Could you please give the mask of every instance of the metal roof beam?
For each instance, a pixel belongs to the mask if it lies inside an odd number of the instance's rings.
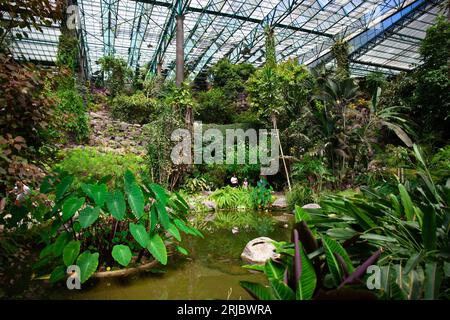
[[[243,25],[245,21],[241,20],[237,20],[234,24],[227,24],[218,34],[215,40],[211,44],[196,60],[193,65],[193,71],[189,75],[189,79],[195,79],[195,78],[211,60],[214,56],[227,42]],[[251,15],[256,10],[258,6],[255,6],[248,15]],[[236,8],[236,13],[240,10],[244,4],[243,1],[241,8]],[[258,0],[258,5],[262,2],[262,0]]]
[[[382,30],[376,33],[377,30],[369,30],[352,40],[353,43],[361,43],[361,45],[352,51],[349,56],[350,60],[355,59],[362,56],[376,46],[392,36],[398,35],[398,31],[402,29],[406,25],[418,17],[426,13],[426,9],[431,6],[431,7],[435,6],[438,1],[424,0],[418,0],[387,19],[391,19],[391,24],[386,27],[384,21],[381,24]]]
[[[167,17],[160,36],[159,38],[157,47],[154,53],[150,63],[150,68],[149,73],[156,73],[157,69],[157,64],[163,59],[167,49],[175,34],[176,24],[176,16],[184,14],[191,0],[173,0],[172,3],[168,3],[156,1],[142,0],[138,0],[141,2],[148,3],[154,5],[159,5],[167,7],[171,9],[169,14]]]
[[[374,67],[381,68],[389,69],[402,72],[407,72],[411,70],[409,69],[396,66],[379,64],[377,63],[364,61],[356,60],[350,60],[352,63],[370,66]]]
[[[369,44],[376,42],[384,34],[385,34],[391,30],[393,35],[398,30],[398,26],[403,23],[411,21],[411,16],[414,16],[418,13],[423,14],[422,8],[434,1],[427,0],[417,0],[405,6],[403,5],[399,6],[400,9],[394,12],[383,19],[374,23],[370,28],[365,28],[359,33],[346,40],[350,45],[353,50],[350,54],[350,60],[358,58],[358,52],[362,53],[365,50],[371,45]],[[318,57],[313,60],[310,59],[314,57],[308,57],[308,52],[305,56],[305,60],[310,67],[314,67],[322,63],[332,60],[333,58],[329,48],[322,52]]]
[[[153,9],[153,5],[142,3],[137,2],[136,4],[131,37],[131,41],[129,51],[128,60],[128,64],[132,69],[137,70],[140,57],[142,44],[144,40],[150,20],[150,17]]]
[[[119,0],[101,0],[101,8],[102,28],[102,32],[104,47],[104,56],[114,55],[115,53],[114,42],[115,44],[115,37],[117,29],[117,20]]]

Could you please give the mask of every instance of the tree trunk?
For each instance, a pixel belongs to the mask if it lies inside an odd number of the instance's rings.
[[[276,133],[277,138],[283,162],[285,172],[289,190],[290,191],[292,190],[290,181],[289,174],[284,156],[283,147],[282,149],[281,141],[279,136],[279,132],[277,128],[277,118],[275,114],[272,114],[272,119],[273,127]]]

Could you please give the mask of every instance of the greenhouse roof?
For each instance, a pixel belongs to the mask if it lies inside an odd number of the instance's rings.
[[[98,58],[110,54],[124,58],[134,70],[150,62],[151,71],[156,71],[157,62],[161,62],[169,76],[174,76],[175,62],[175,31],[177,15],[184,14],[185,44],[185,63],[191,79],[223,57],[227,57],[233,62],[249,62],[257,66],[264,64],[264,27],[270,24],[274,29],[278,61],[294,58],[309,66],[315,66],[321,63],[333,63],[329,50],[336,39],[346,39],[350,44],[351,72],[355,75],[362,75],[375,70],[387,73],[395,73],[412,69],[420,63],[418,50],[420,40],[424,38],[426,29],[431,25],[441,9],[441,1],[409,0],[364,1],[360,0],[297,0],[91,0],[77,0],[80,16],[79,31],[90,75],[99,70]],[[54,25],[49,27],[43,27],[43,32],[30,32],[28,38],[15,42],[13,52],[22,59],[51,64],[55,61],[60,26]]]

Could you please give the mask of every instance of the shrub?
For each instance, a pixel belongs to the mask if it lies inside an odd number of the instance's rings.
[[[156,110],[157,103],[155,99],[147,98],[144,94],[140,92],[130,96],[121,95],[115,98],[112,103],[111,109],[111,113],[114,118],[131,123],[145,124],[150,122],[151,116]]]
[[[101,66],[101,70],[106,74],[107,74],[107,78],[105,82],[111,96],[114,97],[125,91],[127,84],[131,82],[131,78],[133,74],[132,70],[128,67],[126,62],[121,58],[117,58],[113,56],[105,56],[101,58],[100,57],[99,62]]]
[[[218,88],[214,88],[204,92],[200,92],[197,97],[198,104],[195,110],[196,115],[196,119],[200,120],[206,123],[212,123],[227,124],[231,122],[235,113],[235,111],[230,101],[222,89]]]
[[[143,135],[146,139],[147,151],[147,155],[146,160],[150,178],[155,182],[167,187],[171,190],[179,181],[181,177],[181,173],[171,159],[172,148],[177,143],[171,140],[171,134],[175,129],[182,128],[184,124],[180,113],[174,113],[174,110],[169,106],[161,104],[158,110],[158,117],[150,123],[143,126]]]
[[[272,201],[272,197],[271,192],[272,192],[272,188],[265,179],[259,180],[256,187],[252,189],[251,194],[251,199],[252,205],[254,209],[263,209],[267,208]]]
[[[19,64],[10,57],[0,53],[0,169],[0,196],[3,196],[16,180],[21,180],[22,173],[27,170],[15,170],[23,164],[37,158],[38,152],[41,147],[52,142],[52,137],[46,134],[50,125],[53,121],[54,117],[53,113],[54,101],[45,94],[45,79],[52,75],[41,69],[37,69],[33,64]]]
[[[239,188],[235,188],[228,186],[217,190],[210,195],[210,199],[215,201],[218,209],[235,209],[239,208],[241,209],[250,208],[252,204],[250,196],[250,193],[246,190]]]
[[[69,173],[71,175],[75,176],[78,183],[88,182],[100,180],[102,177],[111,176],[113,177],[112,182],[115,184],[114,176],[115,177],[121,177],[127,169],[136,174],[140,172],[144,165],[144,161],[141,157],[131,154],[122,155],[111,152],[103,152],[91,147],[82,148],[76,148],[67,152],[64,159],[59,163],[55,165],[55,169]]]
[[[308,187],[301,184],[294,184],[291,191],[287,194],[287,200],[289,208],[292,209],[296,206],[294,205],[302,206],[308,203],[310,203],[314,201],[314,197],[313,196],[314,194],[312,189]]]
[[[62,88],[57,91],[56,96],[58,103],[56,111],[56,115],[60,121],[57,125],[61,130],[66,132],[69,137],[77,142],[82,142],[89,138],[89,118],[87,114],[87,109],[84,105],[82,97],[75,88],[70,88],[62,89]]]

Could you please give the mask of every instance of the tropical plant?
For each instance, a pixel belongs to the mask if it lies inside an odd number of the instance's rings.
[[[145,160],[141,157],[131,154],[122,155],[109,151],[101,151],[93,147],[85,147],[81,148],[74,148],[65,152],[61,155],[63,159],[52,167],[60,172],[66,172],[70,175],[74,176],[74,186],[78,186],[82,183],[91,183],[102,180],[110,186],[118,186],[122,185],[122,177],[128,169],[134,174],[137,175],[145,172]]]
[[[128,66],[126,62],[122,58],[118,58],[113,56],[105,56],[100,58],[98,62],[101,66],[101,70],[104,74],[105,82],[111,96],[114,97],[123,92],[127,84],[131,83],[132,71]]]
[[[124,95],[120,95],[114,98],[111,105],[111,115],[116,119],[131,123],[142,124],[148,123],[156,118],[155,113],[158,108],[157,105],[157,101],[153,98],[147,98],[141,91],[131,96]]]
[[[296,205],[302,206],[306,204],[314,202],[315,198],[314,191],[308,186],[304,184],[299,183],[295,183],[297,184],[294,184],[292,190],[287,193],[286,198],[288,205],[289,209],[293,210]]]
[[[250,197],[250,193],[246,190],[241,188],[234,188],[230,186],[226,186],[226,187],[216,190],[208,197],[215,202],[218,209],[244,209],[252,207],[252,202]]]
[[[213,123],[226,124],[231,123],[236,112],[233,108],[232,104],[221,88],[212,88],[212,89],[198,93],[197,98],[198,105],[196,106],[195,111],[196,118],[201,121],[208,123]]]
[[[188,225],[186,218],[188,207],[185,201],[175,193],[176,198],[170,197],[166,190],[156,184],[147,182],[142,185],[138,183],[134,175],[128,170],[124,176],[123,188],[116,188],[109,190],[105,183],[83,184],[79,187],[73,187],[74,177],[63,173],[55,176],[49,176],[41,186],[41,192],[54,198],[54,205],[39,217],[47,226],[42,233],[42,242],[44,246],[34,267],[38,276],[44,275],[50,272],[50,282],[56,282],[65,278],[67,266],[75,264],[80,268],[82,284],[89,279],[99,267],[139,265],[143,262],[143,258],[153,259],[164,265],[168,262],[168,244],[183,254],[187,254],[187,250],[179,246],[181,239],[180,231],[196,236],[202,236],[200,232]],[[33,215],[36,211],[30,208]]]
[[[292,165],[292,174],[293,180],[297,181],[300,183],[306,183],[310,184],[313,189],[320,192],[324,183],[333,181],[333,178],[329,169],[327,168],[325,159],[318,157],[314,157],[310,155],[306,154],[297,162]]]
[[[209,187],[207,183],[205,178],[201,177],[190,177],[192,178],[187,178],[182,187],[184,190],[190,194],[193,194],[198,193],[202,191],[206,191]]]
[[[161,103],[157,111],[158,117],[150,123],[143,126],[143,134],[147,149],[147,154],[146,158],[148,171],[151,179],[155,182],[164,186],[171,190],[180,182],[184,172],[181,166],[176,165],[172,162],[171,153],[175,144],[171,139],[172,132],[177,129],[184,128],[182,113],[175,110],[171,106]]]
[[[376,297],[360,285],[369,266],[375,264],[381,254],[382,249],[377,250],[367,259],[359,257],[364,262],[355,268],[352,260],[346,250],[340,243],[325,235],[321,234],[316,235],[308,228],[308,222],[312,217],[300,208],[296,206],[296,223],[292,233],[293,244],[282,242],[275,242],[276,252],[280,254],[280,258],[275,261],[270,259],[263,265],[246,265],[245,268],[264,272],[269,282],[268,288],[261,284],[244,281],[240,281],[241,286],[249,292],[254,298],[262,300],[299,300],[322,299],[353,299],[357,297],[361,299],[372,299]]]
[[[331,51],[336,61],[336,77],[339,79],[345,79],[349,78],[350,74],[350,69],[349,52],[348,54],[349,49],[349,45],[347,41],[342,40],[338,40],[331,46]]]
[[[251,200],[253,208],[258,210],[262,209],[266,209],[272,202],[272,188],[267,181],[268,180],[261,178],[257,183],[256,187],[254,187],[251,191]]]
[[[329,235],[342,240],[354,242],[360,240],[369,244],[385,248],[385,256],[380,262],[396,283],[395,290],[386,291],[387,297],[397,297],[405,299],[434,299],[448,297],[448,258],[450,253],[449,240],[449,216],[450,189],[446,186],[435,184],[424,157],[419,147],[414,145],[416,161],[416,174],[417,180],[409,181],[405,184],[399,183],[396,192],[381,193],[379,188],[374,190],[363,188],[363,193],[350,196],[327,196],[321,203],[324,211],[315,218],[317,222],[308,222],[318,228],[324,230]],[[332,219],[327,219],[330,215],[334,215]],[[406,278],[408,283],[402,283]]]

